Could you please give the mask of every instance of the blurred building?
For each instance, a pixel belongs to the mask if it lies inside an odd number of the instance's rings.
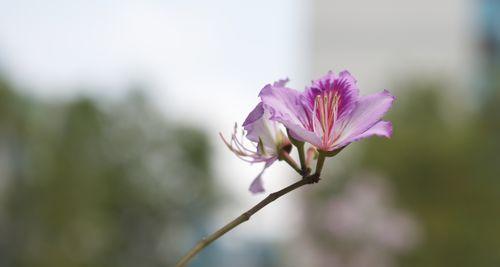
[[[312,56],[312,70],[315,77],[330,69],[337,71],[346,68],[357,77],[364,92],[372,92],[387,88],[410,74],[414,77],[426,76],[446,79],[452,82],[454,86],[464,87],[475,64],[472,60],[473,40],[471,25],[474,5],[469,1],[461,0],[425,1],[399,1],[395,0],[365,1],[316,0],[313,5],[312,24],[313,43]]]
[[[500,68],[500,2],[495,0],[482,0],[480,3],[479,21],[481,37],[481,51],[487,64],[496,68]]]
[[[494,0],[482,0],[480,3],[480,7],[478,15],[479,33],[480,31],[479,47],[481,55],[481,75],[479,76],[481,80],[479,84],[481,85],[483,99],[486,99],[495,95],[497,86],[500,82],[499,74],[500,76],[500,1]]]

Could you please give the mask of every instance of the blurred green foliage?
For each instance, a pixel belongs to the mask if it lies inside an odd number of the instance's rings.
[[[423,233],[422,244],[414,251],[401,259],[401,266],[478,266],[489,267],[500,266],[500,157],[498,153],[500,151],[499,90],[492,90],[493,94],[475,113],[459,108],[462,100],[452,95],[443,86],[431,83],[413,84],[402,89],[408,94],[400,95],[389,117],[395,125],[394,137],[389,141],[378,139],[368,140],[363,146],[362,156],[357,168],[365,168],[386,174],[394,185],[402,207],[414,213],[422,227]]]
[[[80,97],[70,101],[43,101],[26,97],[17,92],[5,79],[0,79],[0,266],[65,266],[168,266],[173,264],[184,250],[199,236],[205,224],[201,219],[207,217],[216,201],[211,169],[209,141],[199,130],[169,122],[139,94],[132,93],[124,99],[115,103],[96,101],[90,98]]]

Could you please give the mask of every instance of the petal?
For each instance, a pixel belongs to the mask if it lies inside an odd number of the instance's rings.
[[[320,142],[320,138],[316,134],[311,131],[312,127],[310,118],[311,112],[308,106],[303,103],[303,97],[300,92],[284,87],[268,85],[261,90],[259,95],[261,98],[265,109],[269,110],[271,116],[270,119],[280,122],[287,128],[292,131],[293,137],[301,141],[306,141],[312,143],[316,143]]]
[[[266,154],[277,154],[276,148],[278,144],[277,135],[279,130],[277,122],[269,120],[269,112],[265,111],[261,101],[248,116],[245,121],[243,125],[245,130],[247,131],[246,138],[256,143],[262,142],[262,143],[266,151],[261,151]]]
[[[290,122],[296,124],[304,124],[301,122],[307,122],[308,118],[301,101],[301,96],[300,92],[285,87],[277,86],[273,86],[269,84],[264,87],[261,91],[259,95],[261,98],[263,103],[270,112],[271,114],[271,119],[283,122],[284,121]]]
[[[249,188],[249,191],[254,194],[266,192],[263,186],[262,176],[265,170],[270,166],[277,160],[275,159],[267,162],[262,170],[252,182]]]
[[[356,141],[373,136],[378,136],[382,137],[389,138],[392,136],[393,130],[392,123],[388,121],[380,121],[374,125],[369,129],[363,133],[357,136],[353,137],[350,141],[352,142]]]
[[[258,175],[252,182],[249,188],[249,191],[254,194],[266,192],[263,186],[262,177],[264,170],[262,170]]]
[[[395,97],[386,90],[382,92],[373,94],[362,97],[360,99],[352,111],[335,126],[335,131],[339,131],[340,136],[335,142],[335,146],[336,148],[344,146],[354,141],[359,140],[358,136],[362,135],[380,121],[383,116],[391,107]],[[378,131],[378,128],[373,129]]]
[[[342,119],[343,116],[348,115],[355,106],[355,104],[359,99],[359,90],[357,86],[357,80],[346,70],[339,73],[338,83],[344,85],[339,87],[341,97],[341,101],[339,109],[339,119]]]
[[[264,111],[263,104],[261,101],[249,114],[245,120],[242,126],[244,127],[254,122],[259,119],[264,115]]]
[[[348,71],[344,70],[337,75],[330,71],[324,76],[317,80],[313,81],[312,85],[308,87],[304,93],[304,95],[306,102],[312,109],[314,106],[315,100],[318,95],[330,92],[332,92],[339,95],[338,120],[349,114],[354,107],[359,98],[359,91],[356,80]]]
[[[273,84],[273,86],[278,87],[284,87],[289,81],[289,79],[287,78],[285,79],[283,79],[279,80]]]
[[[315,133],[306,129],[302,126],[288,123],[284,123],[285,127],[289,129],[291,134],[293,138],[300,141],[307,142],[317,147],[321,146],[322,142],[321,138]]]

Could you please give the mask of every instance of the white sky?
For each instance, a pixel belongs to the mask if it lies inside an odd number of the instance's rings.
[[[249,183],[260,170],[261,166],[251,166],[236,159],[218,140],[218,131],[229,133],[235,121],[241,122],[257,102],[257,94],[265,84],[286,76],[292,78],[292,85],[304,87],[309,67],[306,63],[308,47],[308,8],[304,0],[253,1],[138,1],[126,0],[118,1],[58,0],[48,1],[22,0],[12,1],[0,0],[0,65],[5,73],[27,92],[46,98],[70,97],[85,92],[101,97],[114,97],[123,94],[131,83],[145,83],[148,93],[169,118],[205,127],[216,148],[216,170],[227,190],[234,193],[237,199],[233,206],[221,213],[219,225],[262,198],[251,196],[247,190]],[[275,216],[286,217],[287,226],[294,215],[288,213],[293,197],[274,204],[233,236],[238,238],[246,233],[253,237],[256,233],[273,238],[284,236],[287,228]],[[266,174],[268,188],[276,189],[293,181],[284,175],[283,168],[275,167]]]

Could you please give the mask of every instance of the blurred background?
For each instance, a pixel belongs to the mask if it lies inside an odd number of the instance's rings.
[[[257,102],[257,94],[265,84],[289,76],[293,88],[301,89],[328,71],[348,70],[357,78],[362,94],[388,89],[399,98],[386,118],[393,121],[395,132],[391,140],[373,138],[350,146],[326,165],[326,175],[319,184],[298,190],[273,204],[199,254],[190,266],[290,266],[379,267],[414,266],[500,266],[500,35],[500,0],[398,1],[394,0],[368,1],[289,0],[239,2],[226,0],[204,1],[68,1],[0,0],[0,266],[171,266],[198,240],[262,199],[263,195],[252,196],[246,189],[261,167],[241,162],[222,145],[217,133],[229,134],[235,122],[241,123]],[[270,192],[296,181],[297,177],[282,164],[276,164],[264,174],[266,187]]]

